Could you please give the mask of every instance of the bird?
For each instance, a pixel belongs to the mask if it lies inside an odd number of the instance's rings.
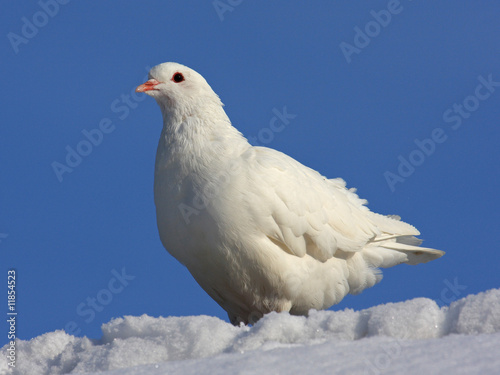
[[[366,200],[359,198],[354,188],[348,188],[342,178],[330,179],[281,152],[267,147],[253,146],[232,124],[224,110],[222,102],[202,75],[180,63],[166,62],[150,68],[147,81],[136,88],[136,92],[144,93],[154,98],[161,109],[163,124],[156,155],[154,175],[154,198],[159,235],[163,245],[170,254],[186,267],[197,282],[227,313],[232,325],[254,324],[266,314],[274,311],[307,316],[310,310],[326,309],[338,303],[348,294],[357,294],[379,282],[382,277],[380,269],[404,263],[411,265],[428,262],[443,256],[443,251],[421,247],[420,232],[413,226],[402,221],[399,216],[377,214],[368,209]]]

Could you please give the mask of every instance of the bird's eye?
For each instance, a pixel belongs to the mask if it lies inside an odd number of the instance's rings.
[[[178,72],[173,75],[172,80],[177,83],[179,83],[183,81],[184,81],[184,76],[180,73]]]

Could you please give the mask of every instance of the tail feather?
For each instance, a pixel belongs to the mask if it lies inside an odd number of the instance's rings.
[[[418,238],[414,236],[409,235],[407,236],[400,236],[396,238],[396,242],[398,243],[415,246],[418,246],[422,244],[423,240]]]
[[[364,247],[362,254],[364,259],[373,267],[388,268],[403,263],[411,265],[416,265],[421,263],[425,263],[443,256],[445,253],[439,250],[411,245],[410,244],[398,242],[394,240],[390,240],[382,243],[372,243],[371,246]]]
[[[386,249],[393,250],[406,255],[408,261],[403,262],[410,265],[416,265],[421,263],[425,263],[439,258],[445,254],[445,252],[436,249],[420,247],[398,242],[391,242],[381,245]]]
[[[395,240],[396,242],[405,244],[410,245],[418,246],[424,241],[412,235],[389,234],[384,234],[386,235],[379,236],[375,238],[371,241],[372,243],[383,242],[387,241],[388,240]]]
[[[445,254],[443,251],[418,246],[422,243],[422,239],[415,237],[421,233],[414,227],[400,220],[400,217],[395,215],[385,216],[377,214],[373,214],[372,219],[377,225],[380,231],[379,235],[375,237],[365,246],[361,252],[355,254],[347,260],[349,268],[358,270],[364,267],[369,269],[370,272],[362,272],[358,271],[350,273],[348,280],[351,294],[356,294],[367,288],[372,286],[382,279],[382,274],[379,268],[388,268],[403,263],[414,265],[427,262],[439,258]]]
[[[376,237],[363,249],[363,256],[369,264],[375,267],[380,267],[385,268],[394,266],[398,264],[403,263],[414,265],[427,262],[438,258],[445,254],[443,251],[418,246],[422,243],[422,240],[414,236],[421,234],[416,228],[402,221],[400,217],[396,215],[392,215],[386,216],[377,214],[373,214],[372,218],[382,232]]]

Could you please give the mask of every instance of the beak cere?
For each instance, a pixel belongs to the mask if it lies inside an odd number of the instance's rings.
[[[151,79],[138,86],[135,91],[138,92],[145,92],[153,90],[158,90],[154,88],[160,83],[160,82],[154,79]]]

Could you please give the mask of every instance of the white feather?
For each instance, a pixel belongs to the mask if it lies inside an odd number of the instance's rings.
[[[198,282],[227,312],[232,322],[253,322],[269,311],[289,311],[294,314],[307,314],[309,309],[325,309],[338,302],[348,293],[358,293],[382,279],[377,267],[389,267],[402,263],[415,264],[435,259],[443,255],[442,251],[416,247],[421,242],[413,236],[420,234],[414,227],[399,220],[398,216],[385,216],[372,213],[352,189],[347,189],[342,179],[328,179],[284,154],[268,148],[254,147],[231,125],[219,99],[202,76],[185,66],[174,63],[165,63],[152,68],[149,77],[159,82],[148,94],[156,99],[162,111],[164,123],[158,147],[155,170],[155,200],[160,237],[166,249],[187,268]],[[173,78],[177,72],[185,78],[182,82],[175,82]]]

